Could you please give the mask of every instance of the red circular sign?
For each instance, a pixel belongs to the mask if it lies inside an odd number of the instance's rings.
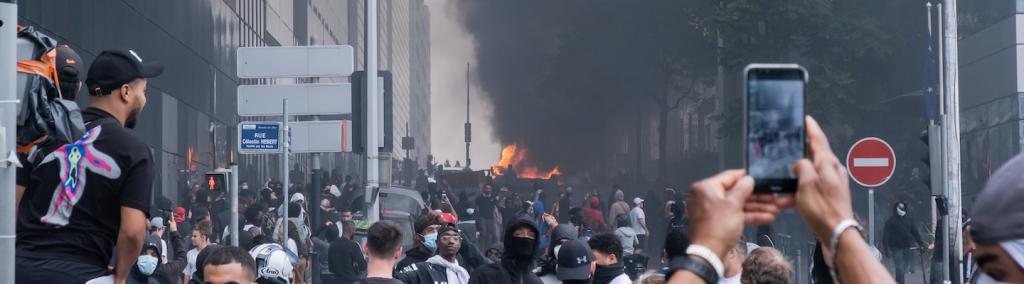
[[[846,159],[846,163],[849,174],[852,179],[859,184],[865,187],[877,187],[882,185],[888,181],[894,173],[896,161],[894,152],[888,143],[878,138],[873,137],[869,137],[860,140],[853,145],[849,151]]]

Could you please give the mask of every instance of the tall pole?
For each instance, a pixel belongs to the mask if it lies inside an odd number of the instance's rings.
[[[467,61],[466,78],[466,115],[465,132],[466,154],[466,160],[465,167],[469,168],[471,164],[470,153],[470,145],[472,140],[471,135],[470,110],[470,65]]]
[[[869,214],[868,218],[869,226],[869,244],[873,246],[875,245],[875,203],[874,188],[869,188],[868,193],[869,204],[868,207]]]
[[[378,137],[379,133],[378,112],[379,95],[378,90],[378,58],[377,35],[378,31],[377,14],[377,0],[366,0],[366,66],[367,116],[367,130],[366,155],[367,161],[365,197],[366,207],[365,215],[370,223],[379,220],[377,206],[370,203],[377,199],[372,196],[374,189],[378,187],[379,177],[379,168]]]
[[[288,111],[288,99],[282,99],[282,117],[283,123],[282,127],[285,137],[282,149],[282,162],[283,186],[283,196],[279,198],[283,201],[282,210],[280,214],[283,214],[283,229],[281,243],[283,247],[287,247],[289,221],[288,220],[289,215],[288,213],[289,207],[290,173],[288,168],[291,137],[291,133],[288,124],[289,120]]]
[[[949,201],[949,221],[945,225],[949,228],[951,240],[944,244],[953,250],[950,254],[953,259],[951,263],[959,267],[962,260],[962,231],[960,230],[961,216],[960,128],[959,101],[958,44],[957,6],[956,0],[944,0],[942,8],[943,17],[945,21],[943,32],[944,46],[943,51],[943,66],[945,71],[944,90],[944,107],[946,111],[943,117],[944,154],[943,167],[946,186],[946,195]],[[954,283],[962,283],[962,273],[954,273],[949,276]]]
[[[231,160],[230,167],[230,179],[229,183],[230,189],[230,198],[231,202],[230,207],[230,243],[232,246],[239,247],[239,220],[238,203],[239,189],[238,185],[239,181],[239,169],[237,163]]]
[[[937,187],[939,193],[936,202],[948,202],[945,180],[941,178],[945,170],[945,159],[943,154],[947,151],[944,134],[946,131],[943,127],[946,112],[944,108],[945,92],[945,68],[944,37],[939,37],[936,45],[938,49],[938,62],[941,67],[938,82],[941,87],[938,88],[939,104],[939,120],[929,120],[929,156],[933,151],[942,154],[931,156],[934,162],[930,166],[932,181],[932,186]],[[950,253],[949,225],[938,229],[936,239],[941,240],[944,245],[936,248],[941,254],[942,272],[940,276],[942,281],[950,280]],[[937,6],[937,32],[942,32],[944,27],[944,21],[942,5],[940,2]],[[928,10],[928,28],[929,36],[932,35],[932,9],[930,1],[926,6]],[[941,224],[949,224],[949,210],[946,214],[937,217]],[[931,139],[932,135],[939,139]]]
[[[0,138],[0,159],[6,159],[15,148],[17,103],[15,66],[16,58],[16,38],[17,6],[15,0],[0,0],[0,66],[4,66],[0,70],[0,137],[6,137],[6,139]],[[9,189],[3,191],[3,196],[0,200],[0,230],[0,283],[14,283],[15,238],[15,191],[10,189],[15,188],[15,178],[16,168],[12,167],[11,161],[0,162],[0,188]]]

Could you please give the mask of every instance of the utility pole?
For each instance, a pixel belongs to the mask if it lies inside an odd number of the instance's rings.
[[[366,25],[366,70],[365,83],[367,95],[366,157],[367,161],[366,182],[364,199],[366,203],[365,214],[369,222],[376,222],[379,218],[377,207],[373,202],[377,199],[372,196],[379,183],[379,154],[378,137],[379,133],[378,112],[379,97],[378,90],[378,52],[377,41],[378,37],[377,20],[377,0],[366,0]]]
[[[949,201],[949,221],[945,224],[949,231],[950,241],[945,244],[948,248],[952,249],[951,255],[953,264],[958,268],[962,262],[962,232],[960,229],[961,217],[960,132],[959,97],[958,48],[957,6],[956,0],[943,0],[942,13],[944,21],[943,31],[943,66],[945,77],[943,88],[943,107],[945,112],[942,118],[942,129],[944,154],[942,164],[944,174],[946,195]],[[958,273],[959,269],[953,269],[956,273],[950,273],[950,279],[955,283],[962,283],[962,273]]]
[[[470,146],[472,139],[471,133],[470,112],[470,65],[467,61],[466,78],[466,115],[465,132],[466,154],[466,160],[465,167],[469,168],[471,164],[470,153]]]
[[[0,283],[14,283],[15,249],[15,194],[14,190],[15,186],[16,161],[7,160],[14,151],[16,138],[16,119],[18,107],[18,97],[16,93],[16,73],[14,68],[16,60],[16,34],[17,12],[16,0],[0,0],[0,66],[4,66],[0,70],[0,188],[9,189],[3,191],[3,196],[0,200],[0,230]]]
[[[283,235],[281,239],[281,244],[283,247],[287,247],[288,233],[289,224],[288,217],[289,219],[290,187],[289,154],[291,145],[291,133],[289,128],[288,103],[288,99],[282,99],[282,117],[283,123],[282,127],[284,140],[282,144],[282,161],[283,189],[283,196],[279,199],[283,201],[283,203],[281,211],[283,223]]]

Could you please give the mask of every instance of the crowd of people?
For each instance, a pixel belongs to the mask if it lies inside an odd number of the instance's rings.
[[[350,177],[335,179],[322,189],[321,198],[309,204],[299,185],[286,197],[281,182],[271,181],[257,192],[242,183],[238,201],[239,230],[232,231],[230,205],[222,192],[211,192],[196,184],[184,192],[178,207],[158,197],[154,209],[152,189],[155,172],[152,154],[144,142],[128,130],[135,126],[146,103],[147,79],[161,75],[162,65],[145,61],[132,50],[110,50],[100,53],[90,66],[85,84],[91,96],[89,107],[82,112],[88,131],[79,141],[59,147],[18,171],[17,190],[16,282],[22,283],[307,283],[318,277],[323,283],[521,283],[790,283],[794,268],[782,253],[770,247],[753,247],[740,237],[744,226],[770,224],[783,209],[795,207],[818,241],[812,274],[815,283],[902,283],[908,256],[901,252],[912,245],[925,246],[917,232],[907,224],[905,202],[894,206],[895,218],[886,223],[885,249],[896,261],[896,278],[889,274],[866,239],[852,209],[847,173],[815,120],[806,118],[809,157],[793,166],[800,181],[795,195],[753,195],[754,180],[741,170],[726,171],[693,184],[687,197],[666,186],[663,195],[627,196],[617,185],[605,200],[595,191],[576,198],[571,187],[559,192],[556,200],[547,200],[543,188],[522,196],[504,186],[496,191],[490,183],[472,197],[463,192],[453,199],[443,182],[417,183],[427,205],[408,233],[389,221],[375,222],[365,230],[365,241],[356,241],[353,214],[365,208],[361,187]],[[973,207],[971,223],[963,225],[972,262],[965,270],[980,269],[972,281],[1024,283],[1024,207],[1017,205],[1024,200],[1024,154],[1009,161],[992,176]],[[82,87],[75,64],[61,67],[68,93]],[[402,248],[405,235],[415,240],[411,248]],[[647,268],[650,257],[659,259],[660,267]],[[665,198],[649,207],[646,199]],[[658,216],[658,221],[648,222],[647,215]],[[322,217],[312,221],[310,210]]]

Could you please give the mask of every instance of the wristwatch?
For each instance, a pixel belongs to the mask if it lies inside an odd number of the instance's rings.
[[[703,279],[705,283],[712,284],[718,283],[719,276],[715,270],[708,264],[704,262],[696,260],[688,256],[678,256],[671,259],[668,265],[669,269],[665,276],[666,281],[671,278],[672,274],[680,270],[686,270],[691,272]]]

